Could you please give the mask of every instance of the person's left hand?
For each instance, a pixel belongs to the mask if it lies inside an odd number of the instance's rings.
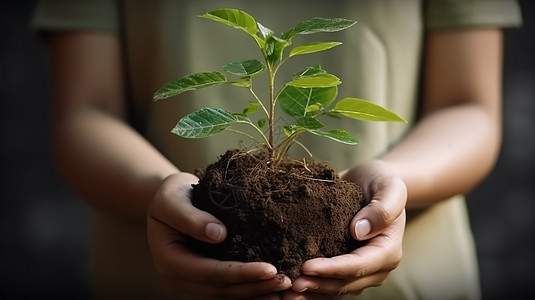
[[[295,279],[290,290],[284,293],[283,299],[335,299],[347,294],[360,294],[365,288],[382,285],[391,271],[397,267],[401,259],[402,253],[402,240],[405,224],[405,206],[407,198],[407,192],[405,184],[392,168],[386,162],[374,160],[351,169],[341,174],[342,179],[358,183],[363,189],[364,196],[368,204],[360,210],[350,224],[350,231],[353,237],[358,240],[368,240],[365,245],[347,254],[329,258],[318,258],[309,260],[304,263],[301,270],[303,275]]]

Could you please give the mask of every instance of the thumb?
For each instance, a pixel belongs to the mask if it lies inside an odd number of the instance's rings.
[[[388,178],[374,184],[375,188],[370,191],[371,201],[359,211],[350,224],[350,231],[353,237],[358,240],[366,240],[374,237],[380,233],[394,222],[403,212],[407,198],[407,190],[403,180],[396,178]]]
[[[221,243],[226,237],[227,233],[226,228],[221,221],[212,215],[193,206],[191,202],[191,195],[192,187],[191,185],[198,182],[198,178],[192,174],[183,172],[168,176],[163,182],[160,188],[152,202],[149,209],[149,217],[157,221],[166,225],[174,230],[194,238],[209,243]]]

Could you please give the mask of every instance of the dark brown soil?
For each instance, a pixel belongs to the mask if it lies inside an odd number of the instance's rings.
[[[244,261],[264,261],[273,264],[279,271],[293,279],[300,275],[300,266],[308,259],[319,257],[330,257],[347,253],[359,246],[359,242],[352,239],[349,233],[349,223],[362,205],[363,199],[360,187],[355,184],[340,180],[331,167],[321,163],[286,160],[274,167],[269,166],[267,151],[258,149],[253,153],[235,150],[227,152],[217,161],[200,174],[200,182],[193,186],[193,205],[212,214],[218,218],[227,226],[228,236],[223,243],[215,245],[194,241],[190,242],[192,249],[206,256],[223,260]]]

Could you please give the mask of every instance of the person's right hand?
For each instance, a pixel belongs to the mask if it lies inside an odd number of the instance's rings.
[[[157,270],[166,283],[167,287],[176,292],[210,298],[239,299],[245,298],[264,299],[281,299],[276,292],[285,290],[291,287],[291,282],[289,278],[278,274],[276,269],[272,264],[257,262],[249,263],[222,261],[204,257],[190,251],[183,244],[186,235],[208,243],[220,243],[226,238],[226,228],[220,221],[213,216],[192,206],[190,198],[192,186],[190,185],[198,182],[198,178],[190,173],[176,173],[165,179],[150,206],[148,212],[147,227],[149,244]]]

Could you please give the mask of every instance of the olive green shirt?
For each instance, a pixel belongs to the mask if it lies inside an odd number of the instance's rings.
[[[354,121],[350,119],[325,121],[328,129],[342,128],[354,134],[361,142],[356,146],[344,145],[315,136],[307,136],[301,140],[317,159],[331,162],[339,171],[380,155],[401,140],[417,120],[422,43],[426,31],[453,28],[516,26],[521,22],[519,6],[514,0],[435,0],[291,1],[287,0],[255,1],[236,0],[214,1],[59,1],[39,1],[32,24],[40,31],[99,31],[119,34],[123,41],[133,125],[181,170],[191,171],[215,161],[226,149],[255,146],[253,142],[229,132],[205,139],[183,139],[169,132],[181,117],[203,107],[219,107],[239,112],[253,99],[247,89],[227,86],[217,86],[182,94],[171,99],[152,102],[153,93],[167,82],[188,74],[205,71],[221,71],[221,66],[233,61],[262,58],[254,40],[243,32],[197,17],[205,12],[225,7],[241,9],[251,14],[259,22],[278,34],[311,17],[338,17],[356,20],[356,25],[342,32],[294,37],[294,43],[321,41],[342,41],[342,45],[327,51],[295,58],[284,65],[278,77],[277,89],[292,75],[312,65],[319,65],[342,80],[337,99],[352,97],[367,99],[388,108],[407,120],[409,124]],[[374,299],[476,299],[480,297],[476,256],[463,197],[459,196],[441,202],[408,221],[404,238],[404,256],[401,264],[383,286],[368,289],[359,297]],[[106,296],[131,295],[154,298],[161,293],[161,286],[154,271],[146,243],[145,228],[95,212],[95,294]],[[256,93],[263,99],[267,99],[266,76],[260,75],[254,81]],[[284,125],[292,119],[280,114],[275,123]],[[296,147],[291,155],[307,155]]]

